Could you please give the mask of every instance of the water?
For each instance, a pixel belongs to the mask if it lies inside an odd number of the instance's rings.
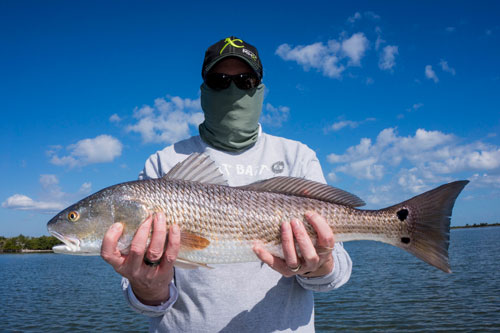
[[[444,274],[398,249],[374,242],[354,242],[345,244],[355,264],[352,277],[347,285],[330,293],[316,294],[316,327],[318,332],[347,331],[367,331],[371,332],[404,331],[414,332],[425,331],[481,332],[500,331],[500,254],[497,243],[500,238],[500,227],[453,230],[450,251],[453,274]],[[87,331],[119,332],[128,331],[147,331],[148,319],[128,309],[121,293],[118,274],[98,257],[83,257],[48,254],[24,254],[20,255],[0,255],[0,331],[46,332]]]
[[[441,331],[465,332],[476,331],[500,331],[500,254],[498,247],[500,236],[500,227],[451,230],[450,263],[454,274],[447,274],[433,268],[401,250],[385,244],[370,242],[345,243],[354,263],[353,272],[350,282],[338,290],[329,293],[316,295],[316,328],[318,332],[344,331],[368,331],[373,332],[402,331],[409,332],[430,331],[434,332]]]

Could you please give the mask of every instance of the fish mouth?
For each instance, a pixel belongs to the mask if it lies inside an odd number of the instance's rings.
[[[79,252],[80,248],[80,240],[74,237],[69,236],[65,236],[55,231],[51,230],[49,232],[55,237],[64,243],[66,245],[57,245],[53,247],[53,251],[56,253]]]

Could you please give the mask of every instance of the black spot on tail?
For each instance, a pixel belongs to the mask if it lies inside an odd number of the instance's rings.
[[[401,242],[405,244],[409,244],[410,242],[410,238],[408,237],[402,237],[401,240]]]
[[[409,211],[405,208],[398,210],[397,213],[398,219],[401,221],[405,221],[409,213]]]

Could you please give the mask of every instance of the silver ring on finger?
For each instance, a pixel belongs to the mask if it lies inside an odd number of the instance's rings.
[[[288,268],[291,272],[296,273],[299,271],[302,266],[299,262],[299,265],[296,267],[295,268],[289,267]]]
[[[159,265],[161,261],[161,259],[156,261],[153,261],[148,258],[147,259],[147,255],[146,257],[145,255],[143,260],[146,265],[151,267],[155,267]]]

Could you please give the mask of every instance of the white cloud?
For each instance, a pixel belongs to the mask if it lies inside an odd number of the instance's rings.
[[[377,14],[371,11],[366,11],[362,14],[359,12],[355,12],[353,15],[353,16],[348,17],[347,22],[351,24],[355,23],[357,21],[361,20],[363,17],[371,20],[376,21],[380,19],[380,16]]]
[[[442,59],[441,59],[440,63],[439,63],[441,67],[444,72],[447,72],[453,75],[453,76],[456,75],[456,72],[454,68],[449,67],[448,62]]]
[[[326,159],[334,166],[332,171],[337,177],[340,172],[360,180],[382,181],[393,189],[402,188],[413,195],[428,189],[436,184],[456,179],[458,174],[473,172],[478,174],[470,179],[482,185],[495,184],[500,187],[500,147],[482,142],[476,142],[468,144],[461,144],[461,140],[453,135],[437,131],[430,131],[423,129],[418,129],[413,136],[400,136],[394,128],[387,128],[380,132],[374,141],[369,138],[362,138],[358,144],[350,147],[342,154],[329,154]],[[380,198],[376,200],[372,195],[371,203],[380,202]],[[370,195],[381,192],[372,191]]]
[[[260,119],[261,123],[276,127],[281,127],[284,122],[288,120],[289,115],[290,111],[289,107],[281,106],[275,107],[269,103],[266,103],[265,107],[261,115]]]
[[[423,107],[425,105],[422,103],[414,103],[411,107],[406,109],[407,112],[411,112],[416,111]]]
[[[333,182],[337,182],[338,180],[338,178],[335,172],[331,172],[329,173],[328,173],[327,177],[329,181]]]
[[[58,178],[54,175],[50,174],[44,174],[40,176],[40,182],[43,187],[49,187],[55,185],[57,185],[59,182]]]
[[[51,163],[60,166],[66,166],[70,168],[83,166],[96,163],[104,163],[113,161],[115,158],[120,156],[122,151],[122,145],[120,141],[113,137],[108,135],[101,135],[94,138],[81,140],[74,144],[68,146],[66,149],[70,151],[69,155],[60,157],[57,155],[57,151],[52,150],[47,153],[51,156]]]
[[[359,126],[359,122],[358,122],[346,120],[344,121],[340,121],[335,123],[331,125],[330,129],[334,131],[338,131],[346,127],[355,128]]]
[[[431,65],[426,65],[425,68],[425,74],[426,78],[431,79],[432,79],[436,84],[439,80]]]
[[[413,103],[412,109],[416,111],[417,110],[421,108],[421,106],[422,108],[424,104],[422,103],[415,103],[414,105]]]
[[[427,187],[424,180],[419,177],[417,173],[418,169],[416,168],[409,169],[411,170],[406,169],[402,169],[397,176],[397,181],[400,186],[407,189],[414,194],[424,192]]]
[[[91,184],[90,182],[86,182],[82,184],[78,192],[82,194],[87,194],[91,192]]]
[[[32,199],[27,196],[20,194],[14,194],[2,203],[3,208],[18,210],[37,211],[45,213],[53,213],[62,210],[65,206],[59,202],[36,201]]]
[[[66,193],[61,190],[58,179],[55,175],[45,174],[46,175],[41,175],[39,181],[42,187],[42,196],[45,200],[35,200],[24,194],[15,194],[6,199],[2,204],[3,208],[11,209],[15,210],[32,211],[49,214],[55,213],[65,208],[70,203],[90,193],[91,189],[91,183],[84,183],[76,193]]]
[[[389,45],[384,47],[379,60],[379,68],[382,70],[392,70],[395,65],[395,56],[399,54],[397,46]]]
[[[500,190],[500,175],[493,175],[486,173],[478,174],[480,173],[476,173],[470,178],[471,184],[471,186],[477,187],[488,188],[499,188]]]
[[[411,107],[406,109],[407,112],[411,112],[416,111],[425,105],[422,103],[416,103],[411,106]],[[399,119],[403,119],[405,116],[404,114],[400,114],[396,117]]]
[[[376,41],[375,42],[375,50],[379,51],[380,46],[386,42],[383,38],[382,40],[382,32],[381,28],[377,26],[375,29],[375,30],[377,37]]]
[[[44,197],[49,197],[55,200],[58,200],[62,198],[66,195],[61,189],[59,185],[59,181],[57,177],[55,175],[49,174],[43,174],[42,176],[41,174],[39,181],[41,185],[44,192],[45,192]]]
[[[371,11],[368,11],[364,12],[364,14],[365,17],[375,21],[380,20],[381,16]]]
[[[342,165],[335,170],[350,175],[359,179],[373,180],[377,180],[381,179],[384,175],[384,166],[381,164],[377,164],[377,158],[371,157],[366,159],[354,161],[348,164]]]
[[[355,66],[360,66],[360,61],[368,47],[369,43],[368,40],[363,33],[359,32],[360,33],[353,34],[349,39],[343,40],[341,44],[341,48],[344,53],[350,58],[349,64]]]
[[[330,40],[325,44],[321,42],[317,42],[309,45],[299,45],[292,48],[289,44],[283,44],[278,47],[275,54],[279,56],[286,61],[293,61],[302,66],[304,70],[316,69],[324,75],[331,78],[341,78],[344,70],[350,66],[361,66],[360,62],[363,57],[369,45],[368,40],[364,34],[360,32],[354,34],[348,38],[340,40]]]
[[[121,122],[121,118],[117,115],[119,114],[114,113],[116,114],[111,115],[109,119],[109,121],[113,123],[117,123]]]
[[[374,118],[367,118],[366,120],[360,121],[342,120],[334,123],[326,130],[331,131],[338,131],[342,129],[347,127],[352,128],[356,128],[363,123],[377,120]]]
[[[370,49],[374,47],[377,52],[386,41],[382,37],[382,31],[375,21],[379,20],[380,16],[373,12],[368,11],[364,12],[356,12],[346,20],[352,25],[356,22],[364,19],[368,19],[374,31],[367,31],[367,33],[360,31],[356,32],[348,32],[344,31],[340,33],[340,37],[323,42],[315,42],[311,44],[293,46],[287,43],[282,44],[277,47],[275,54],[282,58],[283,60],[296,62],[299,65],[306,71],[315,70],[330,78],[341,79],[344,74],[350,77],[358,77],[347,70],[353,67],[362,67],[362,60],[370,54]],[[396,57],[399,51],[398,46],[392,45],[387,45],[383,50],[379,52],[379,61],[378,65],[381,70],[387,70],[392,71],[396,64]],[[370,41],[366,34],[376,37],[376,40]],[[369,84],[373,83],[373,79],[369,79],[365,82]]]
[[[346,20],[350,23],[354,23],[356,21],[361,19],[362,17],[360,13],[358,12],[357,12],[352,16],[350,17]]]
[[[325,76],[333,78],[341,78],[341,73],[345,70],[344,66],[338,64],[339,58],[337,55],[339,48],[337,41],[330,41],[327,46],[319,42],[309,45],[304,46],[300,45],[292,48],[287,44],[283,44],[278,47],[275,53],[284,60],[289,61],[295,61],[307,71],[312,68],[322,72]]]
[[[163,98],[157,98],[154,102],[154,106],[145,105],[134,110],[134,118],[138,119],[135,124],[127,126],[127,131],[139,133],[144,143],[163,143],[170,144],[189,137],[190,133],[190,128],[196,128],[204,119],[199,99],[193,100],[188,98],[184,99],[176,96],[167,96],[167,99]]]

